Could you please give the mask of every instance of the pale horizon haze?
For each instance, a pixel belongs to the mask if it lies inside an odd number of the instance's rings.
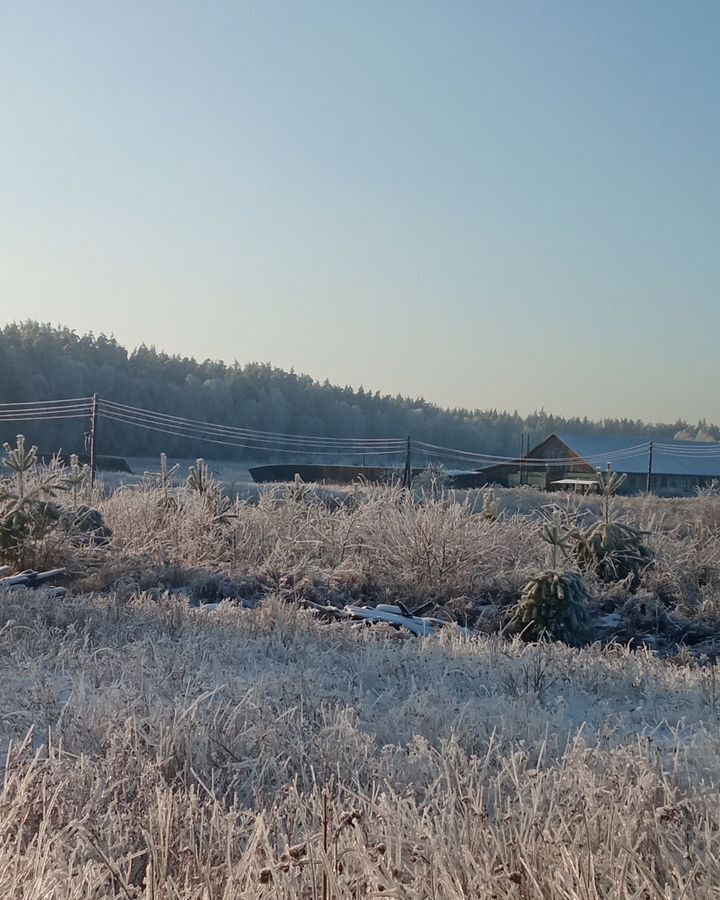
[[[448,2],[122,2],[0,2],[0,323],[29,318],[110,334],[131,348],[141,343],[197,358],[268,362],[337,383],[417,396],[447,406],[553,411],[558,414],[719,421],[720,240],[720,4],[716,2]]]

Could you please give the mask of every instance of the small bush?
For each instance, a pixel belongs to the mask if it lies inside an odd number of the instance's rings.
[[[539,574],[529,581],[516,608],[515,614],[518,622],[525,626],[523,634],[535,639],[547,636],[572,644],[580,643],[585,634],[589,620],[588,611],[588,603],[590,596],[583,578],[579,573],[548,571]]]
[[[645,570],[652,564],[654,554],[644,543],[645,532],[633,526],[615,522],[597,522],[579,536],[576,548],[576,557],[578,564],[583,571],[590,571],[601,580],[606,582],[621,581],[629,578],[631,588],[637,587]]]

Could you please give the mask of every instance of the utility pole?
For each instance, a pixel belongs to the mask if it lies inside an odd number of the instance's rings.
[[[652,441],[649,444],[648,462],[648,466],[646,488],[646,494],[649,494],[651,490],[652,474],[653,459],[653,455],[654,445]]]
[[[91,487],[95,487],[97,467],[97,443],[98,421],[98,413],[99,401],[97,393],[92,396],[91,417],[90,448]]]
[[[411,441],[410,436],[407,436],[406,452],[406,456],[403,481],[403,486],[408,489],[411,487],[412,477],[411,454]]]

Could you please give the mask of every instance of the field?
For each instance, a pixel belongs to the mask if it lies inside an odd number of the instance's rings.
[[[193,487],[144,484],[79,492],[83,504],[99,511],[110,532],[83,530],[72,491],[59,492],[53,501],[75,515],[25,535],[16,566],[67,566],[66,595],[51,588],[0,590],[0,740],[6,763],[0,803],[0,895],[15,898],[356,898],[704,898],[719,896],[720,641],[720,498],[712,491],[691,500],[613,499],[611,521],[639,527],[651,559],[636,575],[613,579],[586,570],[583,627],[567,642],[531,638],[515,612],[527,581],[548,569],[553,551],[559,571],[578,571],[572,549],[549,549],[542,537],[549,520],[565,530],[586,528],[603,515],[599,499],[554,498],[527,490],[451,494],[425,481],[411,494],[392,488],[287,486],[256,490],[236,500],[197,477]],[[419,638],[387,626],[337,621],[316,609],[399,602],[468,627],[471,636],[449,624],[435,637]]]
[[[251,488],[253,484],[248,468],[254,463],[218,460],[208,458],[206,461],[211,474],[232,493],[239,491],[243,492]],[[113,490],[122,485],[142,484],[145,479],[145,472],[156,472],[159,467],[158,459],[154,457],[126,457],[126,461],[131,470],[131,474],[123,473],[101,472],[101,476],[107,490]],[[172,458],[168,460],[169,466],[178,465],[185,474],[194,463],[195,459],[179,458]]]

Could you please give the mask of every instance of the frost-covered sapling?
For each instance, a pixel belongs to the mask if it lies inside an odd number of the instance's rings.
[[[64,486],[56,470],[51,468],[45,476],[38,476],[35,470],[37,459],[37,447],[33,446],[27,450],[24,435],[17,435],[15,448],[8,443],[2,444],[6,454],[2,462],[14,474],[0,483],[0,555],[9,562],[22,563],[34,540],[42,538],[57,525],[61,517],[61,509],[51,501]]]
[[[160,455],[160,472],[145,472],[145,476],[150,479],[155,483],[159,485],[161,493],[160,498],[159,505],[162,510],[175,510],[177,506],[175,499],[172,493],[174,486],[173,478],[180,469],[180,464],[177,463],[171,467],[168,463],[167,453],[163,452]],[[197,459],[198,467],[201,461],[204,467],[204,461]],[[190,484],[190,477],[187,485],[193,488],[196,486]],[[195,469],[191,468],[191,477],[194,470]]]
[[[209,472],[206,462],[203,458],[197,458],[195,466],[191,466],[187,480],[187,486],[193,491],[201,495],[205,494],[210,490],[213,483],[213,479]]]
[[[606,474],[598,472],[597,479],[603,499],[603,519],[595,523],[578,535],[575,550],[576,560],[581,570],[592,572],[604,582],[622,581],[628,577],[633,590],[639,586],[642,574],[652,563],[654,554],[643,542],[647,533],[631,525],[612,521],[611,510],[612,499],[626,479],[626,475],[610,472]]]
[[[64,478],[65,483],[71,491],[72,497],[72,507],[76,512],[78,508],[79,498],[81,492],[87,481],[90,471],[89,465],[81,465],[77,454],[72,454],[70,458],[69,472]]]
[[[310,488],[304,481],[298,473],[295,473],[293,482],[289,484],[287,491],[287,497],[288,501],[299,504],[305,502],[309,495]]]
[[[441,463],[429,463],[423,470],[416,482],[425,497],[433,501],[439,500],[443,497],[446,485],[448,481],[448,475],[446,467]]]
[[[516,620],[524,627],[523,634],[535,640],[546,636],[572,644],[580,641],[584,635],[588,621],[588,603],[590,596],[582,575],[578,572],[558,571],[557,564],[558,550],[568,553],[576,536],[575,531],[567,529],[555,518],[541,528],[541,537],[550,547],[550,569],[537,575],[528,582],[514,611]]]
[[[495,490],[491,488],[484,492],[483,498],[482,513],[483,517],[489,521],[496,521],[499,514],[499,507]]]

